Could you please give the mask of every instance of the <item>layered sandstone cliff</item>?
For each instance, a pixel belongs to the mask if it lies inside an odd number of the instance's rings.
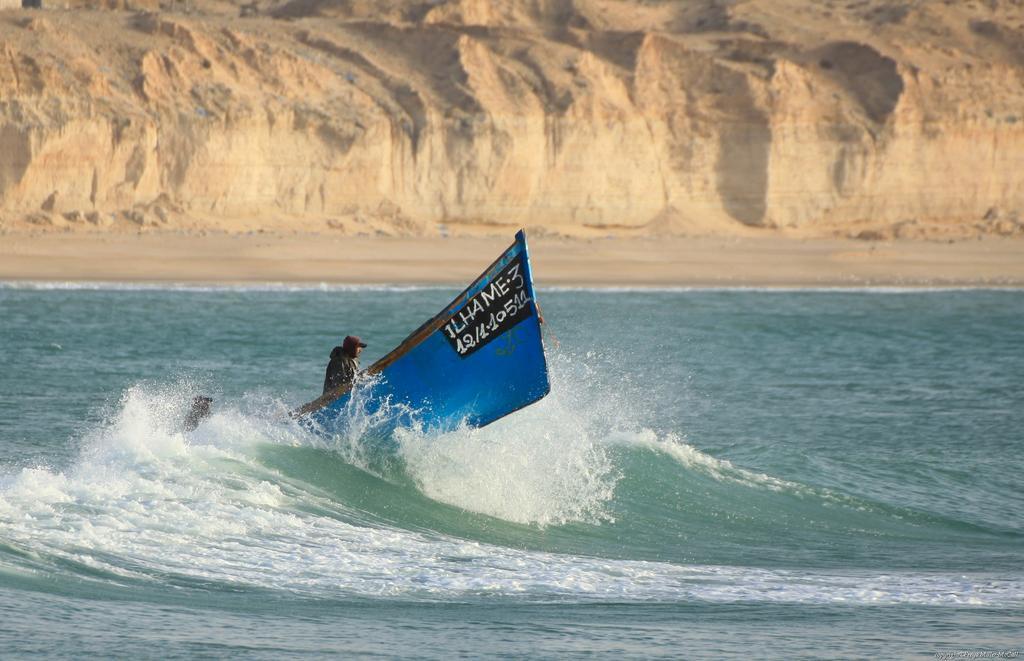
[[[0,11],[0,223],[6,228],[77,228],[109,231],[155,227],[333,230],[349,232],[438,233],[525,226],[565,234],[751,233],[772,230],[801,236],[934,237],[1024,233],[1024,1],[931,2],[772,0],[680,2],[667,0],[431,0],[423,2],[336,0],[141,2],[70,2],[63,8]]]

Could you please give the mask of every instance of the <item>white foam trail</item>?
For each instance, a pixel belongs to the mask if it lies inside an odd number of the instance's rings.
[[[736,466],[728,460],[716,458],[688,444],[674,434],[668,434],[661,439],[653,430],[644,429],[636,433],[617,435],[615,441],[624,446],[640,447],[670,457],[685,468],[701,473],[721,482],[729,482],[747,487],[803,496],[808,496],[861,510],[870,508],[866,503],[848,495],[820,487],[811,486],[778,478],[770,475]]]
[[[432,284],[365,283],[357,284],[314,282],[256,282],[222,283],[83,281],[0,280],[0,289],[42,291],[162,291],[187,292],[373,292],[459,291],[458,285]],[[541,282],[537,290],[550,292],[613,294],[632,293],[664,293],[668,294],[689,293],[745,292],[754,293],[822,293],[907,294],[944,293],[965,291],[1024,291],[1024,287],[1014,283],[981,285],[913,285],[761,286],[697,285],[683,286],[545,285]]]
[[[301,432],[287,424],[247,415],[223,405],[191,435],[176,430],[169,419],[191,399],[185,394],[169,405],[166,396],[137,388],[130,390],[112,421],[85,437],[82,455],[65,472],[34,467],[0,478],[0,533],[5,543],[25,553],[27,560],[6,556],[4,562],[37,571],[68,572],[67,562],[102,573],[95,579],[78,572],[79,580],[141,581],[165,585],[212,585],[227,589],[259,588],[324,598],[356,596],[435,600],[508,597],[533,601],[764,602],[1024,606],[1024,581],[1017,577],[912,573],[839,573],[768,570],[606,559],[514,549],[366,523],[365,517],[349,516],[344,506],[270,471],[254,459],[253,447],[265,443],[304,444]],[[522,490],[540,489],[514,507],[527,518],[581,516],[570,508],[603,502],[609,483],[592,479],[593,492],[576,489],[577,477],[551,485],[527,483]],[[583,440],[573,453],[588,471],[607,467],[593,442]],[[467,434],[468,449],[434,455],[426,448],[425,465],[435,467],[435,455],[458,462],[461,451],[476,456],[486,439]],[[511,458],[504,458],[471,480],[464,494],[482,495],[485,475]],[[554,462],[547,477],[580,473],[582,467]],[[541,494],[563,499],[562,510],[544,510]],[[528,447],[530,468],[553,458]],[[512,467],[509,480],[493,493],[508,494],[520,474]],[[441,491],[445,485],[424,479]]]
[[[675,434],[669,434],[660,439],[653,430],[645,429],[637,433],[618,435],[616,440],[623,445],[639,447],[669,456],[686,468],[704,473],[719,481],[729,481],[747,486],[762,487],[777,491],[799,492],[808,490],[807,486],[783,480],[766,474],[737,467],[727,460],[713,457],[686,443]]]
[[[29,281],[0,281],[0,289],[40,291],[161,291],[198,293],[211,292],[382,292],[394,293],[424,291],[456,291],[453,286],[424,284],[398,284],[380,283],[352,284],[316,282],[302,283],[267,282],[221,283],[145,282],[91,281]]]
[[[940,293],[976,291],[1006,291],[1015,292],[1024,290],[1021,285],[1015,283],[975,285],[855,285],[818,286],[804,285],[753,286],[734,285],[640,286],[575,286],[567,285],[543,286],[543,292],[568,292],[621,294],[626,293],[664,293],[668,294],[687,293],[719,293],[723,292],[754,293],[812,293],[915,294]]]
[[[581,360],[566,354],[556,353],[548,358],[552,392],[539,402],[481,429],[462,428],[452,432],[434,436],[413,430],[399,430],[397,436],[407,472],[427,496],[464,509],[523,524],[546,526],[575,522],[596,523],[613,520],[608,508],[620,477],[609,452],[620,429],[634,428],[636,408],[623,401],[632,399],[626,377],[620,376],[614,386],[599,384],[596,366],[603,358],[590,353]]]
[[[591,353],[581,358],[557,353],[551,362],[552,393],[535,405],[482,429],[461,429],[439,436],[401,429],[397,434],[408,473],[427,496],[448,504],[514,522],[544,526],[576,522],[597,523],[613,519],[608,509],[620,476],[609,452],[618,447],[640,448],[669,456],[686,468],[719,480],[782,492],[818,494],[827,499],[830,495],[802,485],[734,466],[731,462],[713,457],[689,445],[673,434],[662,437],[637,422],[639,406],[643,399],[642,390],[629,383],[616,367],[603,364],[608,358]],[[616,384],[600,383],[601,375],[619,375]]]
[[[407,471],[427,497],[468,510],[519,523],[545,526],[576,522],[596,523],[612,519],[603,506],[612,498],[617,477],[605,450],[571,419],[553,423],[549,416],[534,416],[513,421],[503,420],[482,429],[460,429],[437,437],[402,429],[397,434]]]

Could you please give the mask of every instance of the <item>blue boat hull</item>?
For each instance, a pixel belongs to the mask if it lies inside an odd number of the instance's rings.
[[[481,427],[543,398],[550,390],[541,330],[541,319],[535,298],[525,233],[520,230],[515,241],[481,276],[438,314],[407,337],[398,347],[368,368],[353,389],[329,393],[298,410],[310,427],[327,434],[347,433],[354,415],[362,420],[378,416],[373,425],[378,433],[392,431],[396,426],[416,424],[430,430],[451,430],[462,424]]]

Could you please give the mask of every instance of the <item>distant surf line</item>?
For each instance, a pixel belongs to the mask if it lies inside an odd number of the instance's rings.
[[[337,283],[295,283],[273,282],[216,283],[156,282],[92,281],[8,281],[0,281],[0,289],[27,291],[123,291],[127,292],[142,291],[152,292],[157,291],[201,293],[218,292],[258,292],[277,293],[302,292],[408,292],[438,290],[454,290],[455,286],[436,284],[404,284],[370,283],[351,284]]]
[[[455,291],[458,286],[439,283],[339,283],[317,282],[295,283],[278,281],[225,283],[92,281],[0,280],[0,290],[31,291],[156,291],[201,293],[220,292],[288,293],[293,292],[382,292]],[[660,293],[678,294],[687,293],[823,293],[914,294],[964,292],[1024,292],[1024,285],[820,285],[811,286],[799,285],[580,285],[546,285],[539,283],[537,289],[544,292],[629,294]]]

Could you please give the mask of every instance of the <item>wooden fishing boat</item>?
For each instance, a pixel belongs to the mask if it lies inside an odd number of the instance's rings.
[[[519,230],[514,241],[466,290],[412,333],[394,349],[365,370],[354,386],[344,385],[299,408],[295,413],[309,426],[326,433],[344,433],[353,415],[370,416],[382,413],[384,420],[377,420],[375,426],[394,427],[405,424],[418,424],[429,430],[450,430],[462,424],[479,428],[543,398],[550,389],[541,330],[541,316],[536,302],[525,231]]]

